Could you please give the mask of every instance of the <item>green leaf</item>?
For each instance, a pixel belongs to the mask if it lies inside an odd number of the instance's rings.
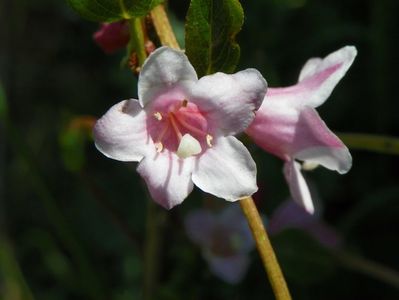
[[[244,15],[241,5],[238,0],[192,0],[186,18],[186,53],[197,72],[199,76],[210,74],[220,71],[228,73],[233,72],[238,62],[240,54],[240,48],[235,39],[236,34],[240,31],[243,24]]]
[[[96,22],[111,22],[143,16],[149,13],[150,10],[157,5],[163,2],[163,0],[67,0],[70,6],[84,18]]]

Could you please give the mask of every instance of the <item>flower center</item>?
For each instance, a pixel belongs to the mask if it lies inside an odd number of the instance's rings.
[[[149,120],[149,132],[155,144],[157,152],[161,152],[165,149],[175,152],[179,157],[184,158],[199,154],[205,149],[212,146],[213,137],[210,133],[210,130],[208,122],[204,115],[195,104],[185,100],[175,101],[166,105],[154,107],[153,112]]]

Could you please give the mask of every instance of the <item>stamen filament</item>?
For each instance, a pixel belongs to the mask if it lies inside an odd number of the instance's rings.
[[[157,143],[162,141],[162,140],[166,133],[169,127],[169,123],[166,123],[164,128],[163,128],[156,141]]]
[[[179,141],[179,143],[182,138],[182,135],[180,131],[176,122],[175,115],[174,116],[173,112],[170,112],[169,114],[170,118],[169,118],[173,128],[178,138]]]
[[[191,125],[184,120],[184,119],[176,117],[176,119],[182,126],[191,131],[200,135],[204,135],[203,136],[207,135],[207,133]]]

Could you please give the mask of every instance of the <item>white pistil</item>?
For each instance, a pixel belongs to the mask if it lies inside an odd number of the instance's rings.
[[[189,134],[185,134],[181,139],[176,153],[179,157],[184,159],[185,158],[201,153],[202,149],[200,144],[198,140],[197,140]]]
[[[159,121],[163,120],[162,119],[162,114],[160,112],[156,112],[153,114],[155,118]]]
[[[213,137],[209,134],[207,134],[206,137],[206,141],[208,146],[210,147],[214,146],[212,144]]]
[[[302,164],[301,168],[306,171],[311,171],[317,168],[319,165],[318,163],[309,161],[304,161]]]

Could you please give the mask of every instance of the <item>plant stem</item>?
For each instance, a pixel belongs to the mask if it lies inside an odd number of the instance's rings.
[[[338,135],[347,146],[352,149],[357,149],[364,150],[386,154],[392,154],[399,155],[399,138],[394,137],[384,136],[369,134],[342,133]]]
[[[179,45],[174,34],[172,29],[167,15],[163,4],[157,6],[151,11],[151,15],[155,29],[160,40],[162,45],[172,47],[170,48],[180,49]]]
[[[133,49],[137,56],[139,66],[142,66],[147,56],[145,49],[145,42],[142,21],[140,18],[133,18],[129,20],[130,28],[130,40],[129,49],[130,53]]]
[[[389,268],[376,262],[372,261],[360,256],[345,252],[342,251],[334,253],[334,254],[337,259],[341,262],[343,266],[354,271],[362,273],[369,276],[373,277],[386,283],[398,289],[399,289],[399,275],[398,271]]]
[[[291,298],[287,285],[268,236],[258,211],[251,196],[240,200],[241,209],[246,217],[256,243],[257,249],[260,255],[274,293],[277,300],[290,300]]]

